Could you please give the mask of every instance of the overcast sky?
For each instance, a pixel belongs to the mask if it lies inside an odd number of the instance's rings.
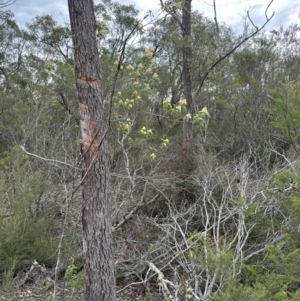
[[[217,13],[219,21],[223,21],[237,32],[241,31],[243,25],[242,16],[244,16],[247,10],[252,9],[252,16],[254,21],[259,25],[263,24],[265,10],[270,1],[268,0],[216,0],[217,8]],[[68,13],[67,0],[16,0],[16,3],[9,7],[9,8],[15,15],[16,22],[21,26],[30,21],[37,15],[48,14],[52,15],[57,22],[62,24],[68,20]],[[282,24],[285,28],[292,23],[300,24],[300,20],[298,16],[300,11],[300,1],[292,0],[274,0],[268,12],[269,17],[275,11],[275,15],[268,27],[268,30],[278,29]],[[159,9],[159,0],[122,0],[118,1],[114,1],[124,4],[132,4],[136,6],[141,13],[145,13],[150,10],[154,13],[157,13]],[[214,0],[192,0],[193,8],[198,10],[199,12],[203,12],[206,17],[213,17],[213,8],[211,5]],[[95,4],[99,2],[99,0],[94,0]]]

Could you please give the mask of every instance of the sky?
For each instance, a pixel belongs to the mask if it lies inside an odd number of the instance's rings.
[[[264,18],[265,10],[270,1],[268,0],[216,0],[218,21],[223,22],[232,27],[235,32],[242,32],[243,26],[243,16],[245,16],[246,11],[250,9],[252,18],[258,26],[264,23]],[[18,25],[24,26],[26,22],[30,22],[36,15],[50,14],[60,25],[68,21],[68,13],[67,0],[15,0],[17,1],[8,8],[14,13]],[[274,0],[268,11],[268,17],[275,11],[275,15],[268,25],[267,30],[277,29],[282,25],[285,29],[292,23],[300,24],[299,14],[300,12],[300,1],[292,0]],[[115,0],[113,1],[128,5],[133,3],[143,16],[150,9],[155,15],[160,11],[159,0]],[[214,14],[212,4],[214,0],[192,0],[193,9],[197,9],[199,12],[203,12],[205,16],[213,18]],[[96,5],[100,0],[94,0]]]

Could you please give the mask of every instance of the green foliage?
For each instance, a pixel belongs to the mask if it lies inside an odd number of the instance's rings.
[[[85,279],[84,278],[84,273],[83,271],[79,271],[78,273],[78,269],[74,263],[74,259],[72,258],[71,257],[71,262],[68,266],[65,272],[65,276],[64,277],[66,281],[66,286],[70,288],[81,289],[83,288]]]
[[[242,301],[240,300],[247,301],[270,301],[273,300],[268,298],[268,293],[267,288],[260,284],[255,284],[253,287],[245,286],[235,283],[230,286],[230,287],[226,289],[226,291],[215,295],[211,300],[212,301]]]
[[[232,263],[233,256],[232,252],[228,247],[225,240],[223,241],[218,241],[218,244],[215,243],[213,239],[204,233],[198,232],[191,232],[188,238],[188,241],[190,245],[190,248],[188,252],[188,257],[190,261],[195,263],[201,267],[206,269],[209,271],[215,271],[217,278],[221,275],[224,276],[224,273],[229,270]]]
[[[46,214],[39,216],[39,212],[35,212],[36,203],[45,188],[40,171],[32,172],[28,169],[29,165],[29,158],[23,154],[19,148],[13,148],[0,160],[0,164],[2,171],[0,181],[0,188],[2,192],[0,199],[0,225],[1,229],[0,236],[0,275],[12,267],[12,262],[14,262],[14,268],[19,269],[26,266],[35,259],[39,262],[50,265],[56,261],[54,256],[58,241],[55,235],[57,227],[55,220]]]
[[[132,218],[124,222],[123,235],[139,221],[151,221],[145,232],[150,242],[154,223],[164,230],[161,246],[146,245],[140,240],[130,247],[130,257],[135,261],[134,252],[149,260],[174,272],[166,273],[162,282],[167,288],[174,281],[169,290],[187,298],[194,287],[203,288],[210,280],[208,275],[214,275],[216,281],[210,296],[212,301],[259,301],[300,300],[299,250],[300,188],[299,164],[296,157],[289,158],[291,145],[299,155],[300,149],[299,25],[257,36],[212,70],[201,87],[201,93],[196,97],[192,115],[188,110],[182,84],[182,48],[181,29],[171,17],[165,16],[147,30],[134,6],[104,0],[94,8],[98,19],[95,28],[99,44],[101,67],[103,75],[103,91],[107,112],[111,113],[108,133],[112,165],[113,207],[118,218],[134,211]],[[79,157],[79,129],[70,32],[67,26],[59,26],[50,15],[38,16],[24,29],[19,28],[11,13],[2,12],[0,31],[0,112],[0,278],[3,288],[12,288],[14,274],[35,259],[41,264],[52,266],[55,262],[60,225],[50,210],[42,210],[39,205],[43,194],[63,183],[66,188],[74,178],[74,169],[57,162],[62,161],[78,167]],[[193,58],[191,62],[192,90],[197,90],[204,74],[219,57],[220,51],[224,54],[241,39],[222,23],[217,34],[215,23],[194,11],[192,17]],[[196,134],[197,173],[181,182],[181,151],[182,125],[185,121],[193,123]],[[71,288],[83,288],[84,274],[72,260],[65,272],[66,285]],[[62,259],[70,256],[64,253],[77,243],[67,228],[62,253]],[[17,145],[23,145],[28,151],[48,160],[35,158],[24,153]],[[182,2],[168,4],[179,16]],[[214,171],[224,167],[226,176],[214,178]],[[179,218],[170,219],[170,209],[173,205],[177,209]],[[157,296],[148,289],[145,300],[154,300]],[[185,199],[191,189],[197,196],[191,200]],[[158,199],[147,205],[147,199],[158,193]],[[243,262],[252,251],[254,255],[249,261]],[[240,274],[232,272],[238,264],[240,268]],[[245,156],[245,167],[238,162]],[[239,234],[244,234],[245,241],[239,241]],[[224,213],[217,230],[218,217]],[[157,256],[159,247],[164,247],[163,252]],[[179,226],[187,232],[177,231]],[[178,265],[183,269],[177,274]],[[135,213],[136,204],[141,205]]]
[[[266,246],[267,257],[266,258],[268,262],[269,272],[259,276],[258,281],[262,282],[275,299],[275,300],[280,297],[284,291],[285,296],[290,293],[295,293],[295,283],[299,289],[300,274],[297,268],[300,262],[300,249],[294,247],[290,245],[290,238],[285,240],[277,245],[270,246]]]
[[[17,262],[15,262],[17,261],[12,259],[10,263],[10,265],[8,265],[6,269],[0,277],[1,282],[0,289],[0,293],[1,291],[7,293],[4,295],[10,295],[7,297],[12,297],[15,287],[13,280],[13,278]]]
[[[260,223],[260,227],[254,232],[255,236],[261,235],[265,230],[272,227],[274,231],[280,231],[284,237],[278,243],[265,246],[265,254],[263,258],[259,258],[251,264],[244,267],[243,277],[241,278],[246,285],[253,284],[262,286],[266,293],[265,300],[297,300],[300,293],[300,276],[298,268],[300,257],[300,250],[296,242],[299,238],[297,227],[300,213],[299,208],[299,192],[297,187],[299,183],[298,168],[296,168],[292,171],[287,169],[280,172],[275,172],[272,176],[268,191],[266,192],[268,196],[280,211],[274,211],[271,221],[265,216],[255,220]],[[289,221],[287,222],[286,216],[289,216]]]
[[[143,301],[153,301],[157,300],[155,298],[155,296],[153,296],[153,294],[148,288],[143,299]]]
[[[275,89],[271,90],[270,94],[273,101],[272,105],[268,109],[272,116],[272,124],[278,131],[278,136],[282,139],[290,143],[298,154],[300,151],[300,118],[298,113],[300,110],[300,83],[298,82],[295,83],[286,81],[288,82],[281,85]]]

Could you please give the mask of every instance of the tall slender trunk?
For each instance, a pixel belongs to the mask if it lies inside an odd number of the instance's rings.
[[[182,52],[183,54],[183,80],[184,96],[187,102],[187,111],[193,118],[194,112],[194,102],[192,94],[192,66],[191,68],[193,54],[192,53],[191,26],[191,6],[192,0],[185,0],[184,5],[182,9],[182,21],[181,28],[182,26],[183,48]],[[184,174],[189,174],[192,170],[194,166],[194,136],[193,121],[192,120],[188,121],[183,121],[183,143],[182,147],[183,161],[183,170]]]
[[[96,39],[93,0],[68,0],[70,18],[74,51],[76,85],[78,93],[80,124],[82,139],[83,175],[83,211],[82,215],[83,233],[83,253],[86,284],[86,301],[116,301],[114,253],[112,246],[112,240],[110,203],[109,162],[108,146],[106,135],[108,125],[106,119],[104,108],[104,101],[102,91],[99,58]]]

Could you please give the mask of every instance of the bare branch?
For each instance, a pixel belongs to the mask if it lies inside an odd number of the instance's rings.
[[[265,11],[265,16],[268,21],[268,19],[267,12],[269,8],[273,2],[275,0],[271,0],[271,1],[267,7]],[[274,16],[275,12],[273,12],[272,17],[271,15],[270,19]]]
[[[66,162],[61,161],[53,159],[45,158],[29,152],[27,151],[26,150],[23,146],[19,145],[20,148],[28,155],[35,157],[44,161],[55,163],[61,164],[64,165],[71,167],[75,169],[81,169],[77,167],[72,165],[73,164],[70,164]]]
[[[72,111],[69,106],[68,103],[67,99],[63,93],[64,92],[59,92],[60,97],[61,95],[61,100],[58,99],[58,101],[69,114],[70,115],[75,119],[78,124],[80,120],[78,116],[73,112]]]
[[[264,24],[260,27],[255,26],[252,20],[249,15],[249,12],[247,12],[248,18],[255,28],[255,31],[251,34],[247,36],[241,41],[233,48],[214,62],[209,69],[204,75],[200,81],[200,83],[194,94],[194,96],[198,96],[200,93],[204,83],[206,79],[212,70],[221,62],[233,53],[243,44],[254,36],[258,33],[263,29],[265,28],[265,27],[274,16],[275,12],[269,17],[267,15],[267,11],[274,0],[272,0],[267,7],[266,11],[265,12],[266,20]]]
[[[255,29],[256,30],[258,30],[258,28],[253,21],[250,16],[250,12],[248,9],[247,14],[247,16],[252,25]]]
[[[0,1],[0,9],[3,8],[7,7],[8,6],[13,4],[16,0],[8,0],[4,1]]]
[[[148,205],[156,201],[156,200],[159,195],[160,194],[156,194],[150,201],[146,202],[144,202],[143,198],[129,213],[124,216],[123,217],[120,221],[113,226],[112,230],[113,232],[120,228],[124,223],[132,217],[135,212],[144,205]]]
[[[245,263],[247,261],[253,257],[257,255],[260,255],[265,253],[266,248],[264,247],[251,253],[244,258]],[[277,237],[273,240],[273,241],[268,244],[270,245],[274,245],[279,242],[283,240],[286,236],[285,235],[281,235]]]

